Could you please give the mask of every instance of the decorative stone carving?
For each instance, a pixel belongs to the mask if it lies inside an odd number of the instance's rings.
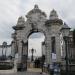
[[[38,5],[36,5],[33,7],[35,8],[28,12],[29,13],[25,16],[28,18],[30,18],[31,15],[37,13],[39,13],[45,17],[46,17],[46,16],[45,12],[43,12],[39,9]]]
[[[22,16],[18,18],[17,26],[18,25],[24,25],[25,23],[25,21],[24,16],[23,18]]]
[[[13,26],[13,29],[18,30],[20,30],[24,28],[25,27],[24,24],[25,26],[25,21],[23,17],[22,16],[18,18],[18,21],[16,26]]]
[[[50,14],[50,19],[54,20],[52,19],[58,19],[58,17],[57,12],[53,9]]]
[[[50,16],[49,21],[48,19],[45,23],[46,26],[57,25],[62,25],[63,23],[64,22],[60,19],[59,18],[57,12],[53,9],[50,14]]]
[[[28,49],[28,44],[24,46],[23,46],[21,41],[23,40],[27,42],[28,41],[28,37],[33,33],[36,32],[40,32],[44,33],[46,38],[45,39],[45,43],[46,57],[46,62],[47,64],[51,64],[52,62],[51,54],[52,50],[51,43],[51,37],[54,36],[55,38],[56,43],[55,41],[56,45],[55,43],[56,47],[55,45],[56,53],[56,61],[62,62],[61,61],[61,56],[60,43],[60,39],[59,41],[60,36],[57,34],[60,33],[60,28],[62,27],[63,23],[64,22],[60,19],[59,18],[56,11],[54,10],[51,11],[50,17],[47,21],[46,14],[39,9],[38,5],[35,5],[33,9],[27,13],[29,14],[26,15],[27,19],[26,22],[23,17],[19,17],[18,21],[16,26],[15,26],[12,28],[16,31],[17,35],[16,39],[18,39],[18,49],[19,59],[17,60],[21,62],[22,52],[23,49],[26,50],[24,54],[28,55],[27,54],[26,52]],[[19,39],[17,38],[21,38]]]

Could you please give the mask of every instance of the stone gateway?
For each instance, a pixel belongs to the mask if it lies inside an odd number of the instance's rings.
[[[65,43],[63,39],[64,36],[63,33],[66,32],[65,34],[69,36],[69,33],[70,29],[67,24],[62,21],[64,20],[61,20],[58,16],[57,12],[53,9],[50,14],[49,19],[47,19],[47,17],[45,13],[46,12],[41,11],[38,6],[39,5],[35,5],[33,9],[28,12],[26,16],[27,20],[23,19],[25,18],[21,16],[20,18],[19,16],[16,26],[13,26],[14,31],[15,30],[13,34],[12,35],[13,40],[12,43],[12,56],[15,57],[15,54],[18,53],[18,60],[17,62],[18,66],[22,66],[20,65],[23,64],[23,67],[27,69],[27,65],[28,51],[28,38],[32,33],[39,32],[43,33],[45,35],[45,39],[44,43],[45,47],[44,46],[45,51],[45,55],[46,59],[45,62],[48,64],[52,64],[52,62],[58,62],[63,63],[62,58],[66,57],[65,56]],[[53,60],[52,58],[52,54],[55,54],[55,57],[53,57],[57,59]],[[65,32],[62,32],[63,31]]]

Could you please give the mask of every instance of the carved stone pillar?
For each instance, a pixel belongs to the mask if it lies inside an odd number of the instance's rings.
[[[27,70],[27,64],[28,52],[28,42],[24,42],[26,43],[22,42],[22,60],[21,58],[22,61],[24,70]]]
[[[17,41],[18,43],[18,63],[21,63],[22,53],[22,41],[21,40]]]
[[[46,46],[46,63],[49,64],[51,63],[51,45],[50,47],[51,43],[50,45],[50,40],[48,41],[47,39]]]

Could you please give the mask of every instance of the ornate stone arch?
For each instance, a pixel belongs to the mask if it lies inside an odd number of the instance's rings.
[[[42,29],[38,29],[36,30],[30,30],[27,32],[25,37],[28,39],[31,34],[36,32],[40,32],[44,34],[46,40],[46,32]]]
[[[24,20],[24,18],[20,17],[16,26],[13,27],[13,28],[17,34],[17,38],[16,35],[13,37],[13,40],[16,41],[15,38],[16,36],[16,39],[20,39],[18,41],[18,50],[19,56],[18,60],[20,64],[21,63],[23,59],[21,58],[23,57],[22,53],[24,53],[25,56],[27,56],[28,44],[28,39],[31,34],[36,32],[40,32],[44,34],[45,38],[44,42],[45,40],[46,53],[47,51],[46,55],[47,59],[46,57],[46,62],[47,64],[51,64],[53,62],[59,62],[61,61],[61,57],[60,42],[60,36],[58,35],[57,34],[61,32],[63,34],[62,30],[64,30],[66,34],[69,33],[69,29],[70,29],[67,25],[63,24],[63,22],[58,16],[56,11],[54,10],[51,11],[50,18],[48,19],[46,18],[46,14],[39,9],[37,5],[35,5],[34,8],[35,9],[33,9],[26,15],[27,19],[27,21]],[[56,44],[55,42],[56,49],[55,47],[56,53],[55,59],[53,56],[52,58],[52,49],[53,51],[52,45],[52,41],[51,43],[52,39],[50,38],[54,38],[53,41],[55,38]],[[24,58],[25,62],[24,64],[26,68],[28,66],[26,65],[25,64],[27,64],[27,57]],[[23,49],[25,52],[22,52]],[[54,46],[54,43],[53,44]]]

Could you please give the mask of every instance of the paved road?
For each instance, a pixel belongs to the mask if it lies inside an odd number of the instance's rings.
[[[18,73],[10,74],[0,74],[1,75],[48,75],[46,74],[41,74],[38,72],[16,72]]]

